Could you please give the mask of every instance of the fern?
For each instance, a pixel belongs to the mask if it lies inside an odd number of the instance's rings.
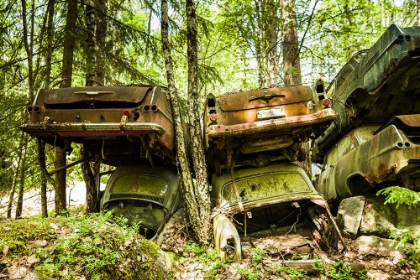
[[[409,207],[415,207],[420,204],[420,193],[414,191],[406,188],[402,188],[397,186],[392,186],[394,187],[389,187],[382,189],[377,192],[377,196],[382,195],[386,196],[385,203],[385,204],[390,203],[396,204],[397,209],[400,205],[405,204]]]

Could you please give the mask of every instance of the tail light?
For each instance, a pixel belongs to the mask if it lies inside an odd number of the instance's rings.
[[[213,122],[217,121],[217,114],[210,114],[210,120]]]
[[[130,116],[130,112],[126,110],[127,111],[124,111],[123,115],[124,115],[128,118]]]
[[[322,100],[324,101],[323,102],[324,106],[328,107],[331,106],[331,102],[332,103],[330,99],[326,98]]]

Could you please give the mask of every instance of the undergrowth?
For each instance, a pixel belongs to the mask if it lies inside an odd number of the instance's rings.
[[[109,212],[103,215],[98,214],[51,218],[46,219],[34,217],[12,221],[0,222],[0,270],[6,269],[11,266],[17,266],[30,257],[34,260],[34,268],[42,278],[47,279],[53,278],[62,279],[77,279],[83,276],[87,279],[164,279],[168,277],[158,265],[156,261],[158,248],[156,244],[145,239],[137,234],[139,225],[128,226],[125,219],[110,219],[112,214]]]

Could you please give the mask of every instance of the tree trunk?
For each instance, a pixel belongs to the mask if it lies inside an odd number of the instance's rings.
[[[93,0],[87,0],[86,3],[85,17],[86,25],[86,47],[85,51],[86,57],[86,86],[93,86],[97,85],[96,82],[96,75],[95,71],[96,59],[96,35],[95,37],[96,23],[95,12]]]
[[[10,219],[11,219],[12,210],[14,198],[17,182],[19,168],[19,166],[16,168],[15,177],[14,175],[13,180],[11,188],[9,195],[8,205],[7,210],[7,218]],[[20,164],[20,159],[19,157],[18,165],[21,165]]]
[[[169,92],[171,97],[173,112],[173,117],[175,121],[175,131],[177,147],[177,158],[183,185],[183,190],[184,198],[186,202],[187,212],[190,218],[192,224],[192,228],[197,239],[201,244],[206,245],[210,243],[210,213],[206,214],[202,210],[209,206],[210,200],[205,201],[201,206],[200,204],[201,198],[197,199],[198,195],[195,190],[196,189],[193,182],[187,153],[181,116],[178,96],[174,78],[173,64],[170,50],[169,35],[169,31],[168,4],[167,0],[161,0],[161,19],[162,47],[164,56],[166,72],[166,76],[168,83]],[[197,175],[198,181],[205,181],[206,178],[202,172],[198,172]],[[195,10],[191,11],[191,2],[187,2],[187,14],[195,13]],[[208,195],[207,189],[204,193]],[[200,227],[201,224],[205,227]],[[204,169],[200,171],[206,171]]]
[[[95,35],[96,41],[95,52],[96,56],[95,73],[96,79],[95,84],[101,86],[105,85],[105,76],[106,54],[106,44],[107,22],[107,10],[106,1],[102,0],[95,0],[95,8],[96,30]]]
[[[190,126],[190,135],[192,142],[192,156],[196,182],[197,186],[189,191],[194,193],[194,198],[197,209],[197,216],[190,216],[194,231],[199,241],[203,245],[209,245],[211,241],[211,232],[212,230],[210,217],[211,213],[209,188],[207,168],[202,137],[200,120],[201,116],[198,104],[199,97],[198,94],[198,57],[197,53],[198,49],[197,36],[196,9],[194,0],[186,0],[187,29],[187,37],[188,77],[189,114]]]
[[[66,168],[56,173],[55,196],[55,209],[56,215],[64,215],[67,207],[66,202]],[[63,147],[56,146],[55,151],[56,151],[55,156],[56,154],[55,161],[55,167],[56,169],[66,165],[66,153],[68,149],[66,145]]]
[[[278,65],[278,55],[277,51],[278,45],[277,43],[278,39],[277,33],[278,21],[278,7],[275,0],[267,0],[266,7],[266,14],[267,18],[264,22],[266,23],[264,29],[265,33],[265,37],[267,41],[268,73],[268,86],[273,87],[278,85],[279,70]]]
[[[26,158],[28,142],[28,138],[27,134],[24,134],[23,139],[24,144],[23,144],[22,148],[21,157],[22,158],[20,171],[19,174],[19,181],[18,198],[16,207],[16,211],[15,218],[18,219],[22,217],[23,207],[23,199],[25,187],[25,182],[26,170],[25,165],[26,167]]]
[[[417,0],[416,3],[416,8],[417,14],[416,12],[417,18],[416,16],[417,20],[417,26],[420,26],[420,0]]]
[[[64,41],[63,56],[62,75],[61,73],[62,80],[59,88],[71,87],[72,81],[72,74],[73,58],[75,34],[76,27],[77,11],[77,0],[67,0],[67,13],[66,17],[65,36]]]
[[[286,86],[295,85],[301,85],[302,83],[301,71],[298,42],[297,29],[296,8],[294,0],[281,0],[281,9],[282,17],[284,21],[282,30],[283,30],[282,38],[283,58],[284,81]]]
[[[22,131],[21,136],[19,143],[20,148],[21,147],[19,151],[19,156],[17,164],[13,178],[12,186],[10,191],[8,204],[7,213],[7,218],[11,219],[11,216],[13,204],[16,187],[18,183],[18,179],[21,172],[20,170],[22,169],[23,165],[22,166],[23,158],[23,145],[25,137],[24,132],[23,133]]]
[[[106,1],[100,0],[90,0],[86,2],[86,12],[85,16],[87,29],[86,30],[86,86],[102,86],[105,82],[105,65],[106,43],[107,20],[106,16],[107,10]],[[86,186],[86,213],[99,212],[99,203],[97,193],[97,189],[95,177],[99,171],[100,163],[97,158],[92,167],[90,162],[84,162],[81,166]],[[82,155],[88,157],[88,152],[84,147]]]
[[[40,167],[41,173],[41,193],[40,191],[41,199],[41,213],[44,218],[48,217],[47,196],[47,174],[45,156],[45,142],[39,139],[37,139],[38,155],[38,163]]]
[[[55,0],[50,0],[48,1],[47,12],[48,16],[47,35],[47,50],[45,64],[45,87],[46,89],[50,88],[50,82],[52,58],[52,54],[53,50],[52,46],[54,33],[54,10]]]
[[[99,212],[100,208],[98,199],[96,181],[95,179],[99,172],[100,160],[96,159],[92,167],[90,161],[83,161],[81,164],[84,180],[86,184],[86,200],[85,209],[86,213],[90,213]],[[82,158],[89,159],[89,153],[83,145],[81,152]]]

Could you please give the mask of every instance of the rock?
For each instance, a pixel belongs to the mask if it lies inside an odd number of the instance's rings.
[[[42,278],[37,272],[31,271],[33,272],[29,272],[24,279],[25,280],[42,280]]]
[[[364,196],[356,196],[342,200],[338,208],[337,219],[337,224],[340,228],[341,232],[344,236],[352,239],[356,239],[358,233],[362,218],[363,211],[365,204],[366,200]]]
[[[8,271],[9,273],[9,279],[23,279],[26,275],[28,271],[28,269],[24,266],[17,266],[19,267],[12,266],[14,267],[10,267]]]
[[[397,209],[395,204],[384,204],[385,199],[382,195],[378,197],[367,198],[366,201],[365,210],[363,214],[359,231],[360,234],[378,235],[384,237],[389,237],[390,233],[396,228],[401,227],[409,227],[415,225],[420,225],[418,218],[420,215],[420,207],[413,207],[409,208],[405,205],[400,205]]]
[[[352,246],[358,250],[359,254],[373,255],[377,255],[379,257],[384,257],[388,258],[390,262],[387,266],[391,263],[398,263],[402,259],[407,257],[403,252],[404,248],[396,249],[391,245],[392,241],[391,239],[387,239],[375,236],[361,236],[352,242]]]
[[[172,264],[171,259],[167,253],[161,250],[158,250],[158,255],[156,261],[164,270],[168,272],[171,271],[172,267]]]

